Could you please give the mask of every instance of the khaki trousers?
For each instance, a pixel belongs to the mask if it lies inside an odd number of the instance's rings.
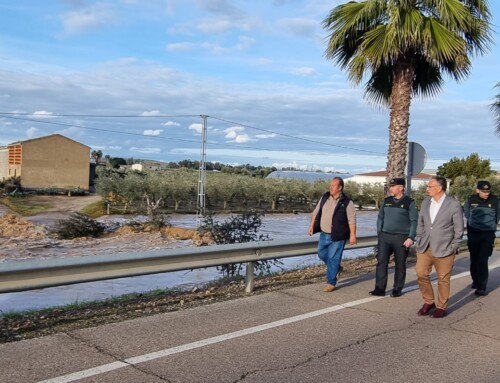
[[[417,253],[416,272],[420,290],[425,303],[430,304],[435,303],[434,292],[430,279],[430,274],[432,270],[432,265],[435,268],[438,279],[438,298],[436,303],[436,307],[444,310],[447,309],[450,292],[450,279],[454,263],[455,255],[452,255],[440,258],[433,256],[429,247],[424,253]]]

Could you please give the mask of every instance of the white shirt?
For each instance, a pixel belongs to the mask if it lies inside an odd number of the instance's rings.
[[[431,198],[430,209],[430,214],[431,222],[433,223],[446,196],[445,192],[438,201],[435,201],[434,198]]]

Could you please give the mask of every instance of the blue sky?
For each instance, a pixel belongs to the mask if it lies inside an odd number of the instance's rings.
[[[324,58],[326,32],[320,24],[331,9],[344,1],[260,0],[250,1],[208,0],[108,0],[96,1],[74,0],[20,0],[0,2],[0,113],[11,113],[0,115],[0,145],[55,133],[59,133],[115,157],[129,157],[173,161],[200,159],[202,115],[207,115],[207,161],[240,164],[284,166],[361,173],[385,168],[388,139],[388,110],[371,107],[363,97],[363,87],[354,87],[339,68]],[[493,168],[500,169],[500,137],[495,136],[493,117],[488,107],[496,93],[494,86],[500,79],[500,3],[491,0],[495,43],[487,55],[474,59],[471,77],[459,84],[448,78],[439,96],[429,100],[414,100],[411,110],[409,140],[421,144],[427,151],[427,168],[434,168],[454,157],[465,157],[474,152],[491,161]]]

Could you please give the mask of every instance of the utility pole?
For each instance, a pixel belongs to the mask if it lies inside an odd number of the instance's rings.
[[[196,225],[198,228],[201,224],[201,219],[205,212],[205,199],[206,177],[206,158],[207,124],[208,115],[200,115],[203,120],[202,129],[202,141],[200,153],[199,171],[198,178],[198,186],[197,209],[197,214]]]

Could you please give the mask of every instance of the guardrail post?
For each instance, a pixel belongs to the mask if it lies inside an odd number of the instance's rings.
[[[254,262],[248,262],[246,265],[245,289],[246,294],[250,294],[253,292],[254,288]]]

